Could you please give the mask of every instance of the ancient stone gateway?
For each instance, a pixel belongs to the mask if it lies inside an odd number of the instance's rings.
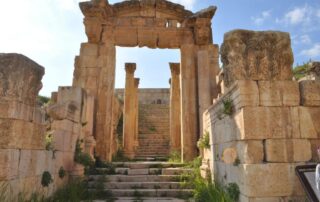
[[[181,64],[179,80],[180,86],[181,105],[179,108],[181,120],[181,149],[184,160],[190,160],[197,156],[197,150],[196,143],[200,134],[202,134],[202,114],[211,104],[217,93],[215,78],[218,72],[218,46],[213,44],[211,25],[211,20],[215,13],[217,7],[211,7],[196,13],[186,10],[183,6],[163,0],[126,1],[112,5],[104,0],[93,1],[80,3],[81,10],[84,15],[84,22],[88,42],[81,45],[80,55],[76,57],[73,86],[84,88],[88,95],[93,96],[95,100],[93,133],[97,141],[96,152],[98,156],[104,160],[111,160],[113,137],[113,106],[115,74],[116,46],[127,47],[137,47],[180,49],[181,53]]]

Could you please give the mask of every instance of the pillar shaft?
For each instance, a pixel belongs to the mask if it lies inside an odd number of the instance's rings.
[[[181,111],[181,130],[182,134],[181,145],[183,161],[187,161],[192,160],[197,156],[197,148],[196,144],[198,137],[198,119],[197,100],[196,77],[196,67],[194,51],[195,53],[195,45],[181,45],[181,68],[180,73]]]
[[[139,116],[138,111],[139,113],[139,104],[138,91],[139,83],[140,79],[139,78],[135,78],[134,81],[134,100],[133,98],[134,102],[134,109],[135,125],[134,134],[135,146],[137,147],[139,145],[138,136],[139,135],[138,132],[138,127],[139,121],[138,123]]]
[[[170,99],[170,150],[173,151],[179,151],[180,153],[181,147],[181,106],[180,101],[181,103],[180,96],[180,63],[170,63],[171,77]]]
[[[197,54],[197,60],[198,64],[197,68],[198,76],[198,92],[199,122],[199,129],[200,135],[202,135],[204,131],[203,130],[203,112],[212,104],[211,87],[210,62],[208,46],[204,46],[203,49],[200,49]]]
[[[135,139],[134,140],[135,130],[135,122],[136,124],[135,117],[135,104],[133,100],[134,98],[135,87],[134,82],[135,84],[134,77],[134,72],[136,68],[136,64],[134,63],[127,63],[125,64],[126,76],[125,91],[124,98],[124,114],[123,119],[124,123],[123,134],[123,145],[124,153],[127,157],[132,158],[134,157]]]

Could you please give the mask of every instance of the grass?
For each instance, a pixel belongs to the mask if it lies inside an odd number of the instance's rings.
[[[170,152],[168,161],[174,163],[181,163],[181,152],[179,151],[173,151],[171,152]]]
[[[209,132],[206,131],[200,138],[197,143],[198,148],[201,149],[210,149],[210,139]]]

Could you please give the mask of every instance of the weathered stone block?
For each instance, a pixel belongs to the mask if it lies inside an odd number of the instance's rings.
[[[80,122],[81,114],[80,116],[81,106],[79,103],[72,101],[68,101],[63,103],[58,103],[49,107],[47,111],[48,111],[49,116],[55,120],[63,120],[65,119],[78,123]]]
[[[320,80],[310,81],[312,80],[307,80],[299,82],[301,97],[301,104],[304,106],[320,106]]]
[[[238,127],[241,133],[241,139],[245,140],[250,139],[270,139],[275,138],[279,139],[284,138],[300,138],[299,121],[299,112],[298,108],[280,107],[244,107],[241,111],[242,115],[240,123]]]
[[[41,79],[44,74],[44,68],[28,58],[22,55],[18,54],[13,54],[0,54],[0,73],[1,77],[0,86],[0,100],[17,101],[22,102],[26,104],[31,106],[35,106],[37,96],[39,91],[42,87]]]
[[[234,110],[237,110],[243,107],[248,106],[259,106],[259,92],[257,82],[253,81],[240,80],[235,82],[234,86],[230,87],[230,92],[227,92],[228,95],[226,95],[227,99],[229,97],[229,93],[232,101],[233,102]]]
[[[300,126],[301,136],[303,138],[305,138],[316,139],[320,137],[320,108],[318,107],[299,107]]]
[[[158,42],[158,47],[161,48],[179,48],[181,43],[181,38],[180,38],[178,33],[178,29],[174,28],[164,28],[160,29],[159,27],[158,32],[158,37],[159,35]]]
[[[292,80],[292,75],[293,53],[292,53],[290,37],[288,33],[280,32],[270,32],[272,31],[259,32],[244,30],[235,30],[225,34],[223,44],[221,48],[221,52],[224,72],[225,84],[228,88],[235,80]]]
[[[311,144],[311,149],[312,157],[311,161],[313,162],[317,162],[319,161],[319,157],[317,153],[317,150],[320,145],[320,139],[311,139],[309,140]]]
[[[132,47],[134,47],[138,45],[138,33],[137,28],[129,28],[117,27],[114,32],[115,40],[115,44],[119,46]]]
[[[306,200],[306,196],[302,195],[303,196],[298,196],[280,197],[249,197],[242,195],[240,195],[240,197],[239,201],[242,202],[301,202]]]
[[[84,19],[85,31],[87,36],[90,43],[98,43],[100,41],[101,37],[102,28],[102,24],[99,19],[95,18],[86,18]]]
[[[77,124],[69,120],[65,120],[67,119],[63,120],[56,120],[52,123],[51,128],[53,130],[59,130],[66,131],[72,133],[76,133],[76,134],[80,132],[81,127],[80,124]]]
[[[300,102],[300,97],[299,86],[297,82],[295,81],[260,81],[258,82],[259,90],[260,106],[299,106]]]
[[[59,87],[58,94],[58,99],[57,97],[58,103],[63,103],[69,101],[73,101],[80,104],[82,103],[83,94],[83,90],[79,87],[71,87],[67,86],[69,87]]]
[[[81,57],[79,57],[79,68],[84,68],[97,67],[97,56],[91,56],[85,55],[81,55]]]
[[[299,181],[296,176],[295,171],[296,164],[276,163],[271,163],[267,164],[245,164],[239,165],[240,169],[239,173],[240,175],[238,180],[241,193],[249,197],[268,197],[285,196],[289,196],[293,195],[300,196],[304,195],[304,192],[301,186]]]
[[[152,28],[138,28],[138,39],[139,47],[143,47],[145,46],[151,48],[156,48],[157,46],[157,44],[158,34],[156,30]]]
[[[215,151],[215,155],[216,160],[220,160],[227,164],[231,164],[246,163],[244,164],[262,163],[264,158],[264,150],[263,146],[262,141],[237,141],[239,142],[234,141],[234,142],[225,143],[214,145]]]
[[[44,125],[33,123],[20,120],[0,119],[0,148],[5,149],[44,149],[45,129]]]
[[[0,181],[6,180],[10,180],[16,178],[18,175],[18,167],[19,163],[20,151],[16,149],[0,149]]]
[[[310,160],[312,156],[311,151],[311,145],[309,140],[303,139],[282,139],[284,140],[279,139],[275,140],[270,139],[265,141],[266,160],[269,162],[305,162]]]
[[[33,119],[33,114],[35,110],[35,107],[28,105],[27,105],[22,102],[16,101],[0,101],[0,118],[18,119],[28,121],[32,121]]]
[[[82,56],[86,56],[97,57],[98,55],[99,45],[94,43],[83,43],[81,44],[80,55],[80,59]]]

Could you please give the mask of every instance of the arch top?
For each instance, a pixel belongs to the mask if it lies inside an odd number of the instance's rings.
[[[82,2],[79,3],[81,11],[85,17],[97,17],[105,19],[109,17],[147,17],[166,18],[173,19],[177,20],[181,22],[186,19],[195,18],[213,18],[217,7],[211,6],[196,13],[186,9],[184,6],[165,0],[128,0],[121,2],[113,4],[109,4],[108,0],[90,0],[92,1]]]

